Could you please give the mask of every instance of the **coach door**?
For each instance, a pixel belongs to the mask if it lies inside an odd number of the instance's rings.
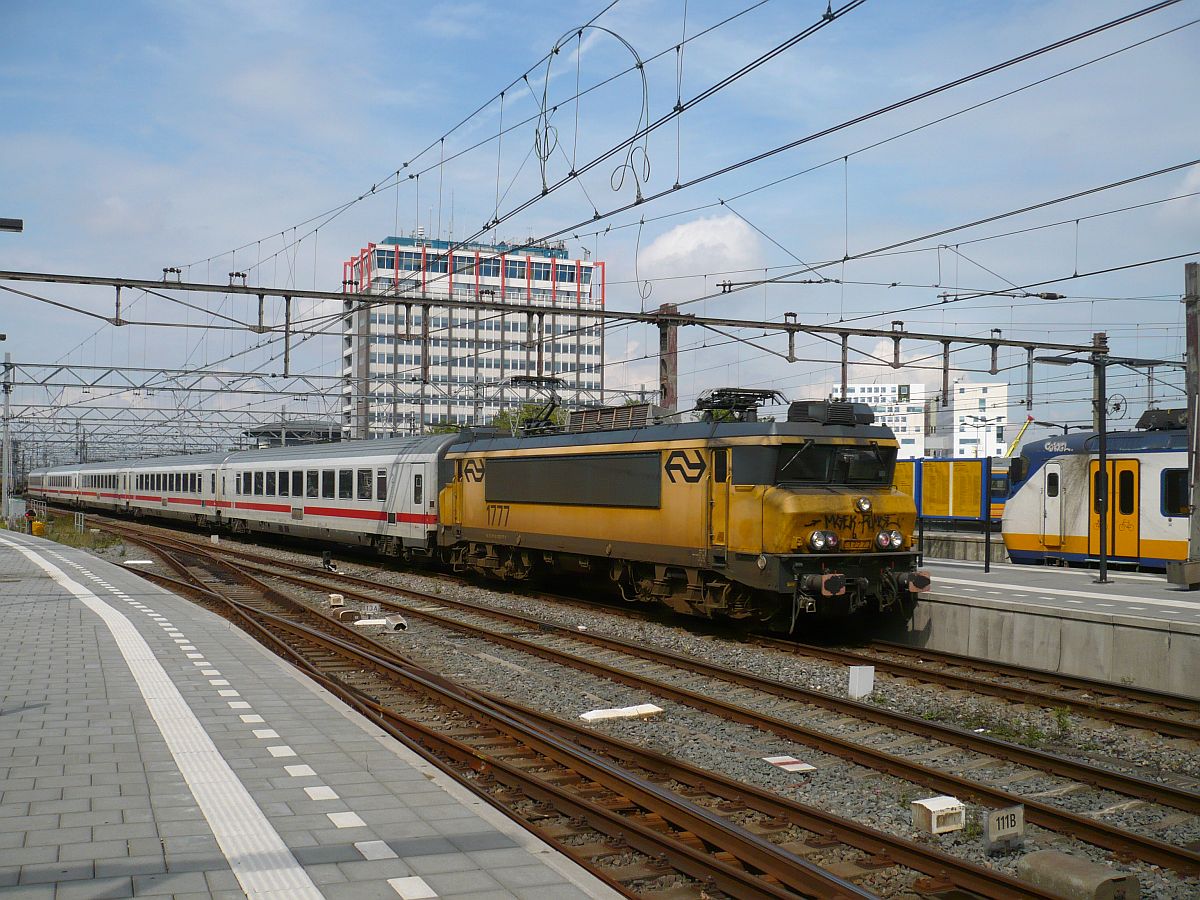
[[[1140,557],[1139,514],[1140,491],[1139,462],[1135,459],[1109,459],[1107,463],[1109,480],[1108,556],[1135,558]],[[1098,555],[1100,550],[1098,497],[1099,481],[1099,461],[1092,460],[1089,470],[1089,480],[1091,493],[1089,539],[1089,555]]]
[[[722,547],[727,546],[729,494],[729,451],[725,449],[714,449],[712,453],[712,479],[710,485],[710,541],[713,546]]]
[[[1047,463],[1043,469],[1043,484],[1042,488],[1043,508],[1042,536],[1044,546],[1048,548],[1061,548],[1063,532],[1061,466],[1057,463]]]

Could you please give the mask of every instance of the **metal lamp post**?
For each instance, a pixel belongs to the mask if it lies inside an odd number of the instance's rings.
[[[962,418],[976,420],[973,422],[966,422],[967,425],[976,429],[978,435],[982,429],[984,451],[982,456],[987,459],[991,454],[987,452],[988,429],[1004,421],[1004,416],[999,416],[991,419],[984,417],[972,415],[967,415]],[[979,449],[977,443],[976,450],[976,456],[979,456]]]

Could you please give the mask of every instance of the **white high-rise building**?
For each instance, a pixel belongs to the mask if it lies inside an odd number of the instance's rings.
[[[926,454],[926,385],[920,384],[879,383],[857,382],[847,385],[847,400],[868,405],[875,414],[876,423],[891,427],[900,445],[898,459],[920,458]]]
[[[603,403],[603,320],[587,312],[602,309],[605,297],[604,262],[570,258],[564,244],[516,247],[504,244],[451,245],[419,234],[407,237],[390,236],[378,244],[370,244],[343,264],[344,289],[379,302],[345,301],[343,327],[343,424],[351,438],[418,433],[424,426],[487,424],[501,409],[540,399],[536,388],[510,386],[512,376],[541,376],[562,379],[558,392],[568,406]],[[504,310],[438,306],[437,300],[504,302]]]
[[[1005,430],[1008,424],[1008,385],[1004,383],[974,383],[961,380],[952,382],[948,404],[944,408],[936,397],[930,401],[930,426],[926,441],[928,455],[934,457],[978,458],[1002,456],[1009,450],[1005,438]]]

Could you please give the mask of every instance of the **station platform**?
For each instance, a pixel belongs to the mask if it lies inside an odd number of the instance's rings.
[[[933,578],[933,589],[922,597],[908,626],[888,636],[906,644],[1195,697],[1200,695],[1200,594],[1169,585],[1163,575],[1108,570],[1109,584],[1096,584],[1097,570],[992,563],[986,574],[981,563],[926,558],[925,566]]]
[[[223,619],[88,553],[37,538],[0,532],[0,897],[126,897],[131,896],[317,898],[519,898],[523,900],[619,896],[605,885],[402,746]]]

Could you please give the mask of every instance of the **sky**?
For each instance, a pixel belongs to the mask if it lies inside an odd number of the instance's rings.
[[[804,323],[889,328],[895,319],[918,331],[1085,344],[1104,330],[1115,354],[1181,359],[1183,263],[1200,258],[1200,165],[864,257],[877,249],[1198,158],[1200,127],[1187,106],[1200,77],[1200,0],[1184,2],[678,191],[668,189],[1142,8],[1142,3],[1094,1],[864,3],[710,95],[703,92],[822,18],[825,2],[662,0],[525,3],[132,2],[108,4],[6,0],[0,6],[0,216],[23,218],[23,234],[0,234],[0,269],[152,278],[177,265],[187,280],[225,283],[229,271],[250,271],[249,284],[338,290],[344,260],[369,242],[418,226],[456,240],[474,236],[497,212],[506,219],[486,235],[513,240],[553,234],[608,264],[610,308],[646,310],[671,301],[696,314],[778,320],[791,311]],[[111,289],[23,285],[43,301],[7,293],[0,326],[15,361],[125,367],[201,366],[243,371],[277,371],[279,344],[240,330],[110,325],[76,310],[111,315]],[[728,385],[777,389],[790,398],[825,397],[838,379],[838,348],[811,336],[797,339],[798,363],[783,360],[784,339],[750,334],[756,346],[697,329],[681,331],[680,394],[685,407],[704,389]],[[655,336],[638,327],[616,326],[608,333],[606,385],[622,390],[656,386]],[[242,297],[192,297],[199,310],[137,294],[125,297],[127,318],[190,326],[255,315]],[[1041,420],[1087,421],[1088,371],[1038,366],[1033,414]],[[940,383],[936,345],[904,344],[905,370],[877,366],[892,344],[855,341],[853,379]],[[986,349],[954,354],[957,379],[1011,382],[1009,420],[1024,420],[1024,351],[1002,352],[1000,375],[989,375]],[[542,196],[542,192],[679,104],[690,107],[637,145]],[[1147,401],[1147,376],[1113,369],[1110,388],[1130,427]],[[294,367],[331,376],[340,368],[340,341],[329,336],[296,347]],[[1063,301],[1007,296],[955,297],[1043,283]],[[789,272],[820,284],[762,284],[722,295],[717,283],[755,281]],[[1156,402],[1178,403],[1180,377],[1159,368]],[[293,414],[324,408],[316,397],[288,401]],[[96,399],[70,389],[55,396],[80,405]],[[626,209],[639,193],[668,195]],[[317,317],[337,310],[318,304],[301,312]],[[1168,256],[1175,260],[1086,275]]]

